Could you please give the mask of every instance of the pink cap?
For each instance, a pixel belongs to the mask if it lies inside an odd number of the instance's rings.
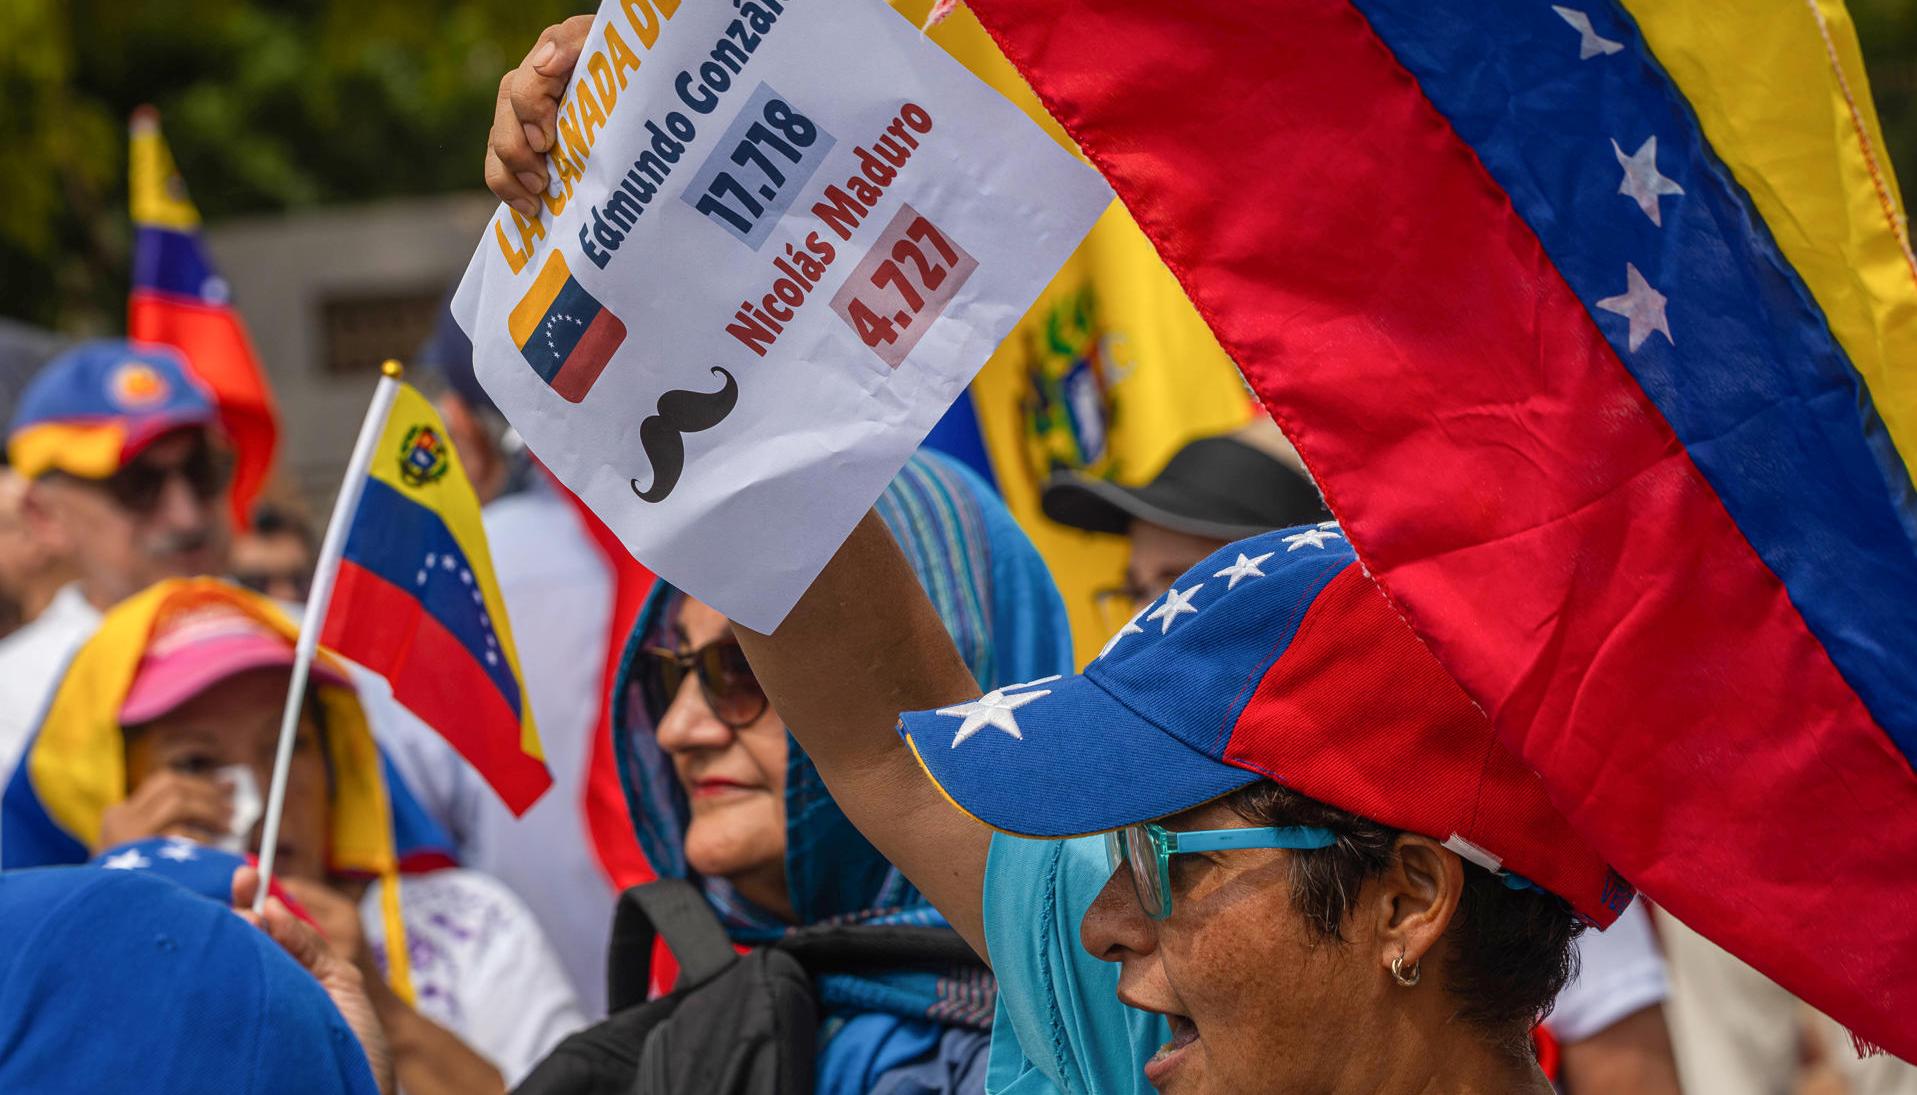
[[[295,659],[294,643],[264,622],[226,601],[197,602],[158,619],[120,712],[121,725],[137,725],[163,716],[215,685],[245,671],[264,668],[291,668]],[[316,659],[311,670],[313,682],[346,687],[349,682],[324,662]]]

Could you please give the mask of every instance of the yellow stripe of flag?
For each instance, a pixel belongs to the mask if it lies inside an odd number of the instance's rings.
[[[1784,255],[1805,281],[1871,395],[1875,408],[1908,466],[1917,459],[1917,269],[1911,258],[1902,204],[1871,98],[1853,24],[1840,0],[1625,0],[1648,44],[1695,109],[1706,137],[1752,199]]]

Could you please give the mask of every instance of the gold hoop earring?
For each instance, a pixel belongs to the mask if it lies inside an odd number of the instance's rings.
[[[1405,955],[1402,951],[1390,964],[1391,974],[1398,985],[1406,988],[1417,986],[1421,977],[1421,962],[1414,962],[1409,972],[1405,972],[1403,967]]]

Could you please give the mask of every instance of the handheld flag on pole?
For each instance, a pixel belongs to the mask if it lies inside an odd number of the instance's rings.
[[[200,219],[161,134],[157,112],[149,106],[135,111],[130,122],[130,198],[135,235],[132,287],[129,297],[128,335],[132,340],[170,345],[181,352],[195,376],[212,392],[236,458],[230,501],[235,521],[240,528],[250,527],[250,507],[270,475],[278,437],[277,414],[269,385],[239,315],[231,305],[228,285],[212,268],[198,234]]]
[[[1117,190],[1307,461],[1371,573],[1605,858],[1676,916],[1878,1046],[1917,1060],[1917,772],[1917,491],[1917,274],[1850,23],[1837,0],[1563,0],[1372,0],[1186,4],[1174,21],[1152,0],[1066,5],[974,0],[968,5]]]
[[[485,778],[515,815],[527,809],[551,783],[524,688],[512,637],[480,521],[479,504],[437,413],[420,393],[401,382],[398,362],[387,363],[362,426],[321,546],[304,619],[320,624],[302,627],[266,812],[260,871],[270,881],[287,768],[311,656],[319,644],[386,677],[398,702],[440,733]]]

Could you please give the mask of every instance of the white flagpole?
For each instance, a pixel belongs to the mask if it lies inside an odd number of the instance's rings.
[[[294,743],[311,664],[327,614],[344,545],[358,507],[375,450],[400,387],[401,363],[389,359],[382,367],[382,373],[356,442],[324,536],[298,637],[289,689],[282,717],[274,769],[263,824],[259,859],[260,885],[253,904],[253,912],[262,914],[275,867],[277,841]]]

